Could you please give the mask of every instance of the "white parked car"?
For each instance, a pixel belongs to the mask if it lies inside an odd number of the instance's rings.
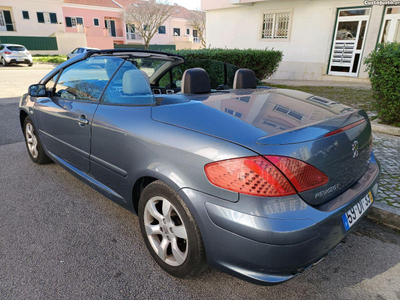
[[[97,48],[83,47],[79,47],[75,49],[71,52],[71,53],[67,55],[67,59],[70,59],[80,54],[83,54],[91,50],[101,50]]]
[[[28,50],[23,45],[11,44],[0,44],[0,56],[1,62],[4,66],[8,66],[6,65],[14,63],[17,64],[28,64],[28,66],[32,66],[33,65],[33,61],[32,56]]]

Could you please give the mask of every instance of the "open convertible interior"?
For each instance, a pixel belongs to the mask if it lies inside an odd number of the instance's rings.
[[[186,61],[182,56],[153,51],[134,51],[130,50],[122,51],[114,50],[116,51],[97,51],[89,52],[87,56],[94,57],[109,57],[109,56],[121,58],[130,64],[125,65],[126,72],[116,80],[112,82],[114,92],[124,94],[144,92],[146,83],[150,88],[153,95],[164,95],[181,93],[186,94],[199,94],[221,92],[228,92],[232,89],[238,89],[255,88],[263,86],[262,82],[258,80],[252,70],[242,69],[236,66],[226,63],[214,60],[194,60]],[[141,72],[132,72],[132,65]],[[139,77],[143,76],[144,80]]]

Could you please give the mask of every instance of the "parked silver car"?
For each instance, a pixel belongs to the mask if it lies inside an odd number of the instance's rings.
[[[67,59],[70,59],[80,54],[83,54],[91,50],[93,51],[96,50],[101,50],[97,48],[83,47],[77,47],[79,48],[74,49],[71,53],[67,55]]]
[[[13,63],[18,64],[28,64],[28,66],[32,66],[33,64],[33,59],[31,53],[27,50],[25,46],[21,45],[13,44],[0,44],[0,55],[1,63],[5,66],[6,66]]]

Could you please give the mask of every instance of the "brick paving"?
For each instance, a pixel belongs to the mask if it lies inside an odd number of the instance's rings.
[[[377,201],[383,202],[389,205],[400,208],[400,137],[379,133],[373,133],[373,145],[374,153],[381,163],[382,171]]]

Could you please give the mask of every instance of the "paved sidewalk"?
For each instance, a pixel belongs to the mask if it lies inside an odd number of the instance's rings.
[[[371,89],[371,84],[367,82],[352,82],[336,81],[320,80],[316,81],[308,80],[289,80],[273,79],[270,78],[263,81],[268,85],[268,83],[275,85],[298,86],[314,86],[341,87],[349,87],[357,89]]]
[[[400,137],[379,133],[374,133],[373,145],[374,153],[381,163],[382,171],[377,201],[383,202],[391,206],[398,207],[400,212]]]

